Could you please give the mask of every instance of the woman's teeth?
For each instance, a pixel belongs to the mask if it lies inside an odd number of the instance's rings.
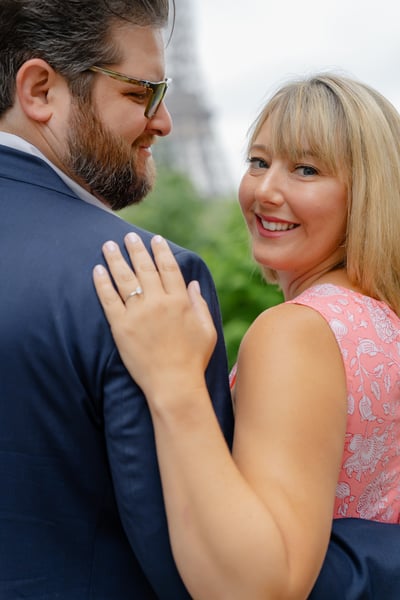
[[[271,222],[261,219],[261,221],[263,228],[268,230],[271,231],[285,231],[293,229],[295,226],[295,224],[284,223],[276,222]]]

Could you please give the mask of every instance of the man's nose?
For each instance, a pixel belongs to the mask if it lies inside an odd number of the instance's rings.
[[[172,130],[172,119],[170,114],[163,99],[156,112],[148,121],[146,129],[148,130],[152,130],[153,135],[157,135],[162,137],[170,134]]]

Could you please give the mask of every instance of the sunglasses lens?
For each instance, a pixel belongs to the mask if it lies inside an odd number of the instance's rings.
[[[146,116],[149,118],[153,117],[158,109],[165,95],[167,88],[167,82],[162,82],[157,85],[153,91],[148,104],[146,112]]]

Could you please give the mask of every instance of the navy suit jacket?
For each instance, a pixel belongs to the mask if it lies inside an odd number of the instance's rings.
[[[333,524],[331,539],[323,567],[309,600],[400,600],[400,527],[396,524],[386,524],[358,519],[336,519]]]
[[[144,397],[122,365],[93,286],[91,273],[95,264],[103,262],[100,246],[110,238],[123,245],[124,235],[131,230],[139,231],[147,245],[152,235],[140,231],[113,214],[80,200],[42,159],[0,145],[0,573],[0,599],[62,600],[189,599],[173,562],[169,542],[150,415]],[[206,377],[217,415],[230,445],[233,421],[219,309],[214,285],[206,265],[194,253],[172,245],[186,280],[198,279],[219,331],[219,340]]]

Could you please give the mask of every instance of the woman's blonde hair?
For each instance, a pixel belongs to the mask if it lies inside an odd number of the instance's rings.
[[[332,74],[318,74],[313,76],[286,84],[275,93],[261,112],[251,131],[249,147],[253,143],[264,123],[268,119],[271,132],[270,144],[275,153],[296,160],[304,153],[304,149],[318,157],[330,172],[340,178],[346,183],[348,191],[348,221],[344,255],[350,280],[367,295],[385,301],[400,315],[400,115],[389,101],[371,87],[350,78]],[[263,269],[267,280],[276,282],[276,274],[271,269]]]

